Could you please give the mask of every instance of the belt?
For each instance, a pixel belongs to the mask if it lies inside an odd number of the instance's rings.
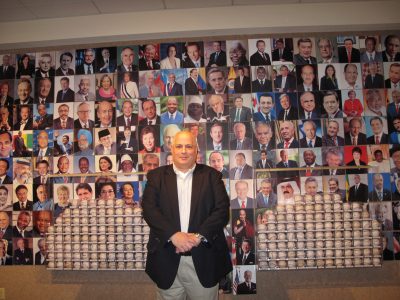
[[[181,256],[192,256],[192,255],[191,251],[185,251],[187,252],[182,252],[178,254]]]

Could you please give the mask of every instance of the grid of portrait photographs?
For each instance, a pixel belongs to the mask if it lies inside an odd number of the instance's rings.
[[[1,109],[0,154],[0,263],[5,264],[46,264],[46,251],[44,240],[48,227],[74,199],[85,201],[92,199],[123,199],[128,206],[139,207],[147,171],[172,163],[171,148],[175,133],[187,129],[196,136],[199,150],[197,162],[207,164],[221,172],[231,201],[231,220],[225,230],[235,268],[231,279],[225,277],[224,290],[236,293],[255,293],[256,272],[255,233],[257,210],[273,209],[278,204],[290,204],[296,194],[339,193],[344,202],[360,201],[373,217],[381,221],[384,235],[383,259],[388,260],[400,259],[400,40],[398,34],[345,36],[283,37],[214,41],[180,42],[6,54],[0,54],[0,99]],[[239,289],[243,281],[248,289]],[[145,174],[125,174],[139,171]]]

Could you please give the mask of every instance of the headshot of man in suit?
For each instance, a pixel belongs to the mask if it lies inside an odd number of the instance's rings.
[[[17,121],[14,125],[14,130],[17,131],[32,130],[33,126],[33,121],[31,109],[31,105],[23,105],[19,106],[19,112]]]
[[[98,130],[99,143],[95,148],[95,155],[115,155],[116,153],[116,144],[113,140],[110,130],[106,128],[99,131]]]
[[[186,55],[188,55],[184,58],[183,65],[186,68],[199,68],[204,66],[204,58],[201,53],[202,50],[199,43],[195,42],[188,42],[186,46]]]
[[[31,226],[31,218],[32,220],[31,213],[28,211],[20,211],[18,215],[16,225],[13,226],[13,237],[18,237],[25,238],[32,237],[32,231],[27,228]]]
[[[194,95],[205,94],[205,90],[202,87],[199,82],[199,70],[195,68],[191,69],[190,69],[189,73],[189,77],[185,80],[185,94],[188,95]]]
[[[327,119],[341,118],[346,117],[343,112],[340,108],[340,103],[338,94],[334,91],[328,91],[323,94],[323,107],[325,111],[325,113],[321,115],[321,118],[329,118]]]
[[[77,196],[79,201],[88,201],[92,199],[93,191],[93,190],[89,183],[80,183],[75,187],[76,195]]]
[[[292,159],[289,158],[289,152],[287,149],[283,149],[279,151],[279,156],[280,160],[276,165],[277,168],[298,168],[298,164],[296,160]],[[293,177],[298,176],[299,172],[296,170],[291,170],[287,171],[286,170],[282,171],[278,172],[279,177]]]
[[[16,187],[15,192],[17,200],[13,205],[13,210],[16,211],[27,210],[31,211],[33,207],[33,202],[30,200],[28,200],[28,189],[26,185],[22,184],[21,184]]]
[[[246,125],[243,123],[234,123],[233,128],[234,135],[235,137],[234,139],[230,141],[230,149],[233,150],[252,150],[252,140],[248,137],[246,135]]]
[[[305,195],[315,196],[317,194],[322,192],[320,187],[318,186],[318,182],[316,177],[307,177],[304,182],[304,189]]]
[[[364,115],[369,116],[380,116],[378,117],[386,116],[386,104],[384,99],[385,95],[383,93],[382,94],[380,89],[371,89],[366,91],[365,98],[366,106],[364,110]]]
[[[317,125],[315,121],[311,120],[308,120],[303,123],[303,127],[302,129],[304,133],[304,137],[300,140],[300,147],[304,148],[308,148],[321,147],[322,145],[322,138],[316,135],[317,129]]]
[[[249,185],[247,181],[243,180],[240,180],[235,182],[235,184],[234,189],[235,187],[236,198],[232,199],[230,203],[230,208],[232,209],[247,208],[254,208],[254,199],[250,197],[248,197],[249,189]]]
[[[291,100],[288,94],[284,93],[279,96],[279,102],[281,106],[281,109],[278,115],[277,119],[280,120],[286,121],[287,120],[297,120],[298,118],[298,110],[296,106],[291,103]]]
[[[212,47],[214,52],[212,53],[211,53],[207,67],[211,67],[226,66],[227,62],[226,61],[226,52],[222,50],[221,46],[222,42],[220,41],[215,41],[212,43]]]
[[[274,192],[272,186],[272,182],[270,178],[266,178],[261,181],[260,188],[260,190],[256,197],[257,204],[257,208],[261,208],[274,209],[277,204],[277,196]]]
[[[33,183],[38,185],[39,184],[44,184],[51,183],[52,179],[48,176],[50,175],[49,168],[49,163],[47,160],[41,159],[43,160],[39,160],[36,162],[36,166],[37,176],[34,178]]]
[[[260,158],[256,163],[256,168],[259,169],[270,169],[274,167],[274,165],[273,161],[267,158],[268,153],[267,152],[266,150],[261,150],[260,153]]]
[[[176,75],[172,72],[168,74],[168,81],[164,88],[164,96],[176,96],[183,95],[183,91],[182,86],[180,83],[176,82]]]
[[[323,151],[323,158],[325,162],[324,166],[330,168],[324,170],[324,175],[344,175],[346,170],[342,169],[338,169],[338,167],[343,166],[343,148],[337,147],[331,147],[326,150],[328,151]]]
[[[265,41],[263,40],[258,40],[257,39],[256,44],[257,51],[250,56],[250,64],[253,66],[267,65],[271,65],[271,61],[268,53],[265,52],[265,46],[266,48]]]
[[[228,145],[227,144],[226,139],[224,139],[224,133],[225,129],[222,123],[221,123],[216,122],[212,123],[210,127],[209,132],[211,139],[208,139],[207,148],[210,150],[216,150],[218,151],[227,149]]]
[[[12,179],[7,173],[9,170],[10,164],[8,160],[4,158],[0,158],[0,184],[12,184]]]
[[[92,114],[92,112],[91,107],[88,102],[82,102],[78,104],[77,114],[79,118],[74,121],[74,128],[77,129],[83,128],[86,129],[93,129],[94,127],[94,121],[89,118]]]
[[[7,158],[11,156],[11,151],[13,150],[12,137],[10,132],[6,131],[0,131],[0,157],[5,158]]]
[[[305,92],[300,95],[300,103],[301,109],[299,115],[300,119],[315,119],[320,117],[320,113],[316,106],[316,101],[314,93],[310,92]]]
[[[275,47],[273,51],[272,52],[272,60],[275,61],[283,61],[281,62],[287,61],[291,61],[293,60],[293,56],[292,52],[289,48],[285,46],[284,40],[282,38],[278,38],[275,42]]]
[[[249,69],[247,66],[246,69],[243,67],[238,67],[236,71],[236,77],[234,81],[234,92],[237,93],[250,93],[251,91],[251,81],[249,75]]]
[[[60,80],[61,91],[60,89],[57,93],[56,100],[57,103],[67,102],[71,102],[74,101],[75,97],[74,91],[70,88],[70,79],[67,77],[62,77]],[[77,97],[78,96],[76,100],[82,101],[84,100],[89,101],[89,97],[88,99],[83,98],[89,94],[89,90],[90,82],[88,79],[85,83],[86,87],[82,86],[83,89],[78,92],[77,93]],[[82,81],[85,79],[81,79],[81,84],[78,86],[81,87]],[[94,100],[94,93],[93,96],[90,100]]]
[[[209,155],[209,166],[222,173],[222,177],[224,178],[228,178],[229,174],[228,170],[225,168],[225,164],[224,157],[222,153],[218,151],[212,151]]]
[[[369,36],[365,38],[365,49],[361,54],[361,62],[365,63],[380,62],[382,61],[382,52],[377,51],[377,47],[376,47],[378,42],[376,38],[372,36]]]
[[[175,135],[182,130],[175,124],[170,124],[166,126],[165,126],[163,130],[163,144],[161,147],[161,151],[164,152],[171,152],[171,148],[173,144]]]
[[[28,247],[27,246],[27,240],[22,238],[18,238],[15,243],[16,247],[14,251],[13,258],[14,262],[12,263],[15,265],[32,265],[33,263],[33,258],[32,249]]]
[[[268,151],[272,150],[275,146],[274,140],[272,139],[273,137],[273,131],[270,124],[271,123],[257,122],[256,121],[254,131],[254,135],[255,139],[253,144],[255,150],[268,150]]]
[[[338,135],[340,129],[340,125],[338,120],[330,119],[332,120],[329,120],[326,126],[326,130],[325,134],[322,138],[322,145],[325,146],[344,146],[345,143],[344,138]]]
[[[58,113],[59,117],[54,119],[54,129],[73,129],[74,127],[74,122],[73,118],[69,116],[70,109],[68,104],[62,104],[58,106]]]
[[[47,245],[45,239],[46,238],[42,238],[37,241],[37,244],[39,251],[35,253],[35,265],[45,265],[47,261]]]
[[[10,216],[11,214],[10,212],[0,211],[0,229],[1,235],[2,233],[1,239],[7,240],[11,240],[12,238],[12,228],[10,220]]]
[[[296,79],[294,75],[289,72],[289,69],[287,65],[281,65],[279,69],[279,75],[277,75],[274,81],[274,89],[279,92],[291,92],[296,91]]]
[[[158,59],[156,59],[156,51],[157,53],[156,45],[150,44],[148,44],[144,46],[143,55],[139,60],[139,69],[142,70],[156,70],[160,69],[160,63]]]
[[[33,212],[33,224],[34,222],[33,235],[35,237],[45,237],[45,236],[48,231],[48,229],[52,223],[52,211],[48,210],[42,210],[44,211],[39,211]]]
[[[193,175],[188,178],[190,184],[185,186],[188,192],[192,192],[191,184],[193,180],[193,194],[195,190],[199,205],[196,204],[199,213],[191,217],[188,210],[181,208],[177,211],[171,208],[172,203],[178,199],[177,195],[170,195],[170,185],[176,185],[181,189],[181,179],[177,177],[171,165],[162,167],[147,174],[148,182],[143,193],[142,204],[144,212],[144,218],[150,227],[151,235],[155,240],[149,240],[149,246],[155,245],[153,256],[147,256],[146,271],[159,287],[157,291],[159,299],[164,299],[168,295],[174,299],[183,298],[187,295],[191,298],[194,293],[205,299],[217,299],[219,279],[232,270],[229,252],[224,236],[223,229],[229,219],[229,199],[220,174],[210,167],[195,164],[197,151],[197,147],[194,137],[190,132],[182,131],[176,135],[172,149],[174,167],[180,172],[186,173],[194,170]],[[175,280],[176,276],[189,275],[194,279],[188,284],[182,281]],[[212,233],[217,236],[210,245],[209,220],[213,220]],[[170,289],[174,282],[180,286],[178,294]],[[182,219],[176,225],[173,216],[178,212]],[[213,210],[206,208],[205,202],[212,206]],[[206,261],[213,261],[210,265],[203,263]],[[163,262],[161,266],[156,262]],[[204,243],[208,244],[205,248]],[[203,267],[199,268],[202,263]]]
[[[56,69],[55,74],[57,76],[63,76],[74,75],[75,73],[74,69],[71,68],[71,64],[73,59],[73,54],[70,52],[66,51],[60,55],[59,61],[60,63],[60,67]]]
[[[52,155],[53,151],[54,150],[49,147],[49,134],[46,130],[43,130],[39,131],[36,138],[37,146],[38,147],[35,147],[34,155],[42,158],[46,156],[48,156]]]
[[[378,70],[378,63],[376,62],[371,62],[369,63],[368,64],[368,68],[369,74],[365,77],[364,84],[364,88],[368,89],[379,88],[384,88],[384,79],[383,75],[382,75],[377,72]]]
[[[131,128],[131,126],[136,126],[138,123],[138,114],[133,112],[133,104],[131,100],[127,99],[125,99],[120,106],[121,108],[122,115],[118,116],[117,121],[116,120],[118,128],[120,126],[127,127]]]
[[[311,65],[304,65],[300,67],[297,67],[297,69],[300,69],[300,74],[299,83],[297,87],[297,91],[299,92],[310,91],[314,91],[318,90],[318,86],[316,72],[316,68],[315,68]]]
[[[354,185],[353,185],[349,188],[348,197],[348,201],[351,202],[367,202],[368,200],[368,185],[364,183],[361,182],[361,176],[358,174],[354,174],[353,177],[353,181]]]
[[[345,80],[343,89],[362,89],[362,86],[357,82],[358,80],[358,74],[359,76],[357,65],[353,63],[349,63],[345,65],[344,70],[344,78]]]
[[[183,113],[178,110],[179,104],[178,98],[176,97],[171,96],[170,98],[169,96],[166,102],[167,111],[161,114],[161,123],[164,124],[179,124],[183,123]]]
[[[144,84],[140,84],[139,93],[141,98],[153,97],[157,97],[162,96],[163,93],[158,85],[155,84],[155,75],[154,71],[146,71],[144,75]]]
[[[52,103],[54,102],[53,91],[53,78],[40,78],[38,82],[36,93],[37,91],[37,95],[35,99],[37,103],[42,104]]]
[[[392,63],[389,68],[389,79],[388,77],[385,81],[385,87],[387,88],[396,89],[400,89],[400,63]]]
[[[252,179],[253,177],[253,167],[250,166],[246,161],[246,157],[244,153],[242,152],[237,152],[234,157],[235,161],[234,163],[230,162],[236,166],[231,169],[230,170],[230,179],[238,180],[241,179]]]
[[[267,77],[267,73],[268,75],[267,69],[263,66],[258,66],[256,69],[256,79],[252,81],[252,89],[251,89],[253,93],[258,92],[271,92],[272,90],[272,82]]]
[[[379,174],[374,174],[372,175],[372,179],[373,189],[369,192],[368,199],[371,201],[390,201],[391,199],[391,192],[388,190],[384,188],[384,178],[381,174],[377,173]]]
[[[256,294],[256,283],[255,283],[251,281],[252,277],[252,273],[250,270],[246,270],[244,273],[244,277],[245,281],[241,283],[237,286],[237,294]]]
[[[10,82],[8,81],[2,81],[4,82],[0,82],[0,107],[11,107],[13,104],[13,102],[14,98],[10,95],[13,95],[13,92],[10,87]]]
[[[227,80],[226,75],[223,69],[221,68],[212,68],[208,70],[207,75],[207,79],[209,87],[208,92],[212,94],[224,94],[228,93],[229,88],[228,88],[226,80]]]
[[[312,56],[312,52],[313,44],[312,40],[309,38],[300,38],[297,42],[298,49],[298,53],[294,55],[293,60],[294,64],[298,65],[311,64],[316,64],[317,62],[316,58]]]
[[[388,62],[399,61],[400,59],[400,52],[399,54],[400,46],[400,40],[399,36],[393,35],[388,35],[385,39],[384,43],[385,45],[385,50],[383,54],[383,60],[384,62]]]
[[[247,51],[245,47],[243,45],[241,41],[233,41],[229,50],[229,56],[228,65],[231,66],[235,67],[244,66],[248,66],[249,62],[247,58]]]
[[[367,144],[377,144],[375,145],[384,144],[388,144],[389,142],[388,134],[384,133],[384,126],[382,118],[378,117],[372,117],[369,122],[371,127],[372,135],[367,138]]]
[[[53,126],[53,115],[47,113],[47,108],[46,104],[38,104],[37,107],[37,111],[38,115],[36,115],[33,121],[33,129],[40,130],[47,129],[51,129]]]
[[[160,124],[160,116],[157,115],[157,110],[155,101],[152,99],[141,100],[142,113],[143,112],[145,116],[145,118],[140,121],[138,125],[153,125]]]
[[[320,38],[317,44],[318,46],[320,57],[321,59],[317,62],[320,63],[324,63],[329,64],[337,62],[337,59],[338,58],[334,57],[334,49],[332,43],[329,39],[325,38]]]
[[[349,125],[349,130],[350,131],[345,134],[345,141],[346,145],[364,145],[368,142],[367,141],[365,133],[362,132],[363,128],[363,122],[361,118],[355,117],[350,120]]]
[[[98,103],[96,111],[96,115],[98,119],[98,124],[96,124],[96,127],[104,128],[108,128],[113,126],[115,123],[114,114],[115,116],[115,111],[114,102],[106,101],[102,101]]]
[[[12,117],[10,113],[10,111],[8,107],[2,106],[4,107],[0,107],[0,130],[5,131],[12,131],[13,127],[11,126],[13,125],[12,120],[13,122]]]
[[[241,250],[238,254],[237,259],[237,264],[246,265],[254,265],[256,261],[254,252],[252,250],[252,243],[250,239],[245,239],[242,241]]]
[[[130,47],[123,47],[121,53],[121,63],[118,67],[117,69],[119,73],[128,72],[138,71],[138,66],[134,64],[135,55],[134,50]]]
[[[209,104],[207,111],[207,121],[211,122],[220,121],[218,122],[224,121],[228,121],[229,119],[229,109],[227,104],[225,104],[224,97],[220,95],[211,95],[208,100],[208,104]]]
[[[358,49],[354,48],[354,43],[353,38],[345,38],[343,42],[344,46],[342,46],[338,48],[339,60],[340,63],[359,63],[360,61],[360,52]]]
[[[115,61],[115,57],[112,57],[109,48],[102,48],[100,52],[101,53],[101,57],[97,62],[98,67],[97,72],[100,73],[112,73],[114,72],[116,68]]]
[[[95,54],[95,49],[89,48],[88,49],[84,49],[83,54],[83,63],[82,63],[76,67],[76,74],[86,74],[86,75],[90,74],[94,74],[96,69],[95,66],[95,58],[96,52]]]
[[[314,168],[316,167],[320,167],[320,166],[316,161],[317,156],[316,151],[319,155],[319,158],[321,153],[319,151],[318,153],[316,149],[306,149],[308,150],[304,150],[303,155],[304,165],[300,166],[306,170],[300,170],[300,176],[304,177],[305,175],[306,177],[313,176],[318,176],[322,175],[322,170],[318,170]]]
[[[262,94],[258,96],[259,100],[259,111],[255,112],[253,115],[253,119],[254,121],[258,121],[271,122],[271,121],[276,119],[274,107],[275,105],[275,101],[272,93],[265,93],[267,94]]]
[[[53,77],[55,76],[55,72],[52,60],[54,60],[53,59],[50,53],[43,53],[39,58],[38,62],[39,68],[36,70],[35,75],[36,78],[44,78]]]
[[[69,177],[68,175],[70,171],[70,160],[68,156],[59,156],[57,162],[57,172],[54,173],[56,174],[63,175],[61,178],[61,176],[53,178],[53,182],[56,183],[72,183],[72,177]]]
[[[18,99],[15,100],[14,104],[18,105],[33,104],[33,98],[31,97],[32,89],[32,85],[29,79],[25,78],[23,78],[18,81],[17,87],[17,91]]]
[[[252,120],[252,116],[251,109],[245,106],[243,106],[243,98],[240,96],[236,96],[233,103],[235,107],[230,108],[230,120],[234,122],[248,122]]]
[[[394,129],[391,132],[389,138],[390,136],[390,143],[393,144],[400,144],[400,116],[397,116],[393,118],[392,125]]]
[[[296,125],[295,121],[279,121],[279,129],[281,141],[277,146],[277,148],[286,148],[284,149],[293,148],[297,148],[299,147],[299,143],[297,139],[295,137]]]
[[[5,79],[14,79],[15,77],[15,69],[11,64],[11,56],[8,54],[4,54],[2,58],[2,64],[0,67],[0,80]]]

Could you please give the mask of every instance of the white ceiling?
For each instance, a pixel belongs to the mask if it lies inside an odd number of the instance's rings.
[[[146,0],[50,0],[0,0],[0,23],[5,22],[35,20],[40,19],[97,15],[144,11],[156,10],[177,9],[203,8],[207,7],[270,4],[317,3],[317,2],[324,3],[368,1],[375,1],[373,0]]]

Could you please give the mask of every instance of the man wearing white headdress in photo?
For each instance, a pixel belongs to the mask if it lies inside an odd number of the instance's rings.
[[[300,194],[300,190],[296,182],[297,181],[286,181],[286,182],[279,183],[277,188],[278,200],[278,205],[283,205],[294,204],[294,195],[298,195]]]
[[[205,123],[207,120],[202,116],[204,116],[203,107],[203,101],[201,97],[197,96],[190,96],[187,106],[187,114],[184,119],[184,123],[195,123],[199,122],[200,123]]]
[[[30,160],[29,160],[25,158],[18,158],[14,166],[14,174],[13,181],[14,179],[14,184],[28,184],[32,183],[32,179],[31,164]]]
[[[126,154],[122,155],[120,164],[119,173],[135,173],[137,172],[134,166],[134,163],[130,155]],[[117,176],[118,183],[119,182],[127,182],[138,181],[138,175],[136,174],[121,174]]]

